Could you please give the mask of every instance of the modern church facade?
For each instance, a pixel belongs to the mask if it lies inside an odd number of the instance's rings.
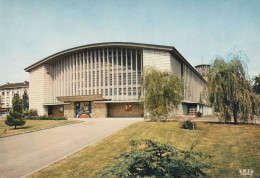
[[[141,88],[141,77],[143,70],[146,66],[153,66],[159,69],[173,72],[184,80],[187,86],[184,92],[184,99],[178,109],[178,114],[185,115],[194,114],[199,108],[200,93],[207,82],[174,47],[157,45],[134,43],[112,42],[110,43],[103,43],[81,46],[59,52],[44,59],[24,69],[30,74],[30,80],[29,87],[30,91],[29,96],[30,109],[37,109],[39,115],[63,115],[70,118],[79,117],[91,117],[96,118],[103,117],[142,117],[144,113],[143,109],[138,104],[138,95],[143,92]],[[212,113],[210,107],[204,106],[203,111],[205,115]]]

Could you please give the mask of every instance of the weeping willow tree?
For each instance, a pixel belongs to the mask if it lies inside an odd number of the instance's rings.
[[[149,114],[149,118],[153,121],[158,121],[167,120],[170,111],[178,106],[183,98],[183,84],[181,79],[177,77],[174,73],[165,71],[161,71],[151,67],[146,67],[143,72],[141,84],[144,90],[144,97],[141,98],[141,105],[143,105],[145,112]]]
[[[227,123],[231,121],[232,117],[234,120],[235,125],[240,121],[245,123],[252,119],[257,114],[259,110],[258,105],[258,99],[254,93],[252,92],[252,88],[248,79],[247,78],[246,67],[246,63],[242,60],[242,56],[238,54],[232,54],[231,59],[228,63],[221,57],[216,58],[213,65],[208,77],[208,95],[210,103],[212,104],[216,113],[218,114],[219,118]]]

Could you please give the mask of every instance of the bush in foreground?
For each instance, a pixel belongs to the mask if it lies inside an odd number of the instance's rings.
[[[144,140],[140,139],[138,140],[132,140],[131,145],[132,151],[124,153],[115,158],[119,161],[114,165],[100,172],[100,176],[105,176],[109,174],[115,175],[119,177],[199,177],[206,176],[205,170],[211,167],[207,164],[200,163],[198,160],[199,157],[210,157],[199,152],[193,151],[192,150],[186,151],[178,150],[170,145],[149,140]]]
[[[181,128],[184,129],[188,129],[192,130],[196,128],[196,123],[194,122],[189,121],[191,120],[187,120],[183,122],[181,122]]]

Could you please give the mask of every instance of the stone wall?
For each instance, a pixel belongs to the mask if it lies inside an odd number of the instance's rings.
[[[143,117],[143,113],[142,109],[138,103],[110,103],[108,107],[109,118],[110,117]],[[127,110],[126,107],[126,105],[131,105],[131,110]]]
[[[74,102],[72,102],[69,104],[64,105],[64,116],[68,118],[75,118],[76,117],[76,113],[75,106]]]
[[[106,118],[107,116],[108,111],[107,108],[107,104],[105,103],[94,103],[93,101],[91,102],[92,108],[92,118]]]

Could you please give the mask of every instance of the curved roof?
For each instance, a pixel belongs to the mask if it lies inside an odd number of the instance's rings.
[[[39,66],[44,63],[50,62],[56,59],[68,54],[69,53],[83,50],[88,49],[100,47],[123,47],[121,46],[127,47],[131,47],[147,49],[153,49],[167,51],[171,52],[177,59],[189,66],[192,71],[196,73],[199,77],[200,78],[206,83],[206,82],[204,79],[193,67],[176,49],[172,46],[168,46],[151,44],[138,43],[128,42],[107,42],[103,43],[98,43],[85,45],[72,48],[64,50],[49,56],[29,66],[24,69],[26,72],[30,72],[33,69]]]

